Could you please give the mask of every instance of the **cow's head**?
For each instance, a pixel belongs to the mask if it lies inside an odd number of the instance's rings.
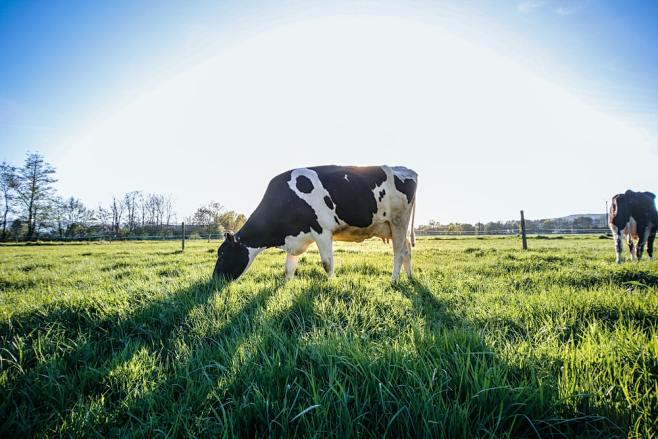
[[[234,280],[241,276],[249,264],[249,249],[244,245],[231,233],[226,233],[224,242],[220,246],[218,250],[218,258],[213,273],[213,277],[218,278],[222,278],[229,281]]]

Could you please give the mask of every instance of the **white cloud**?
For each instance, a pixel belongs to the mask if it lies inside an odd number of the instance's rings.
[[[575,0],[568,2],[560,2],[553,0],[522,0],[517,3],[517,11],[520,13],[527,14],[539,10],[546,9],[562,16],[568,16],[576,14],[584,9],[584,1]]]
[[[529,13],[534,10],[542,8],[545,6],[546,2],[545,0],[523,0],[517,3],[517,11],[521,13]]]

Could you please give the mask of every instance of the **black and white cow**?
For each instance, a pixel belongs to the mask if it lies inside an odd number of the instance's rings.
[[[271,180],[260,203],[241,229],[234,235],[229,233],[218,250],[218,256],[213,275],[230,280],[236,279],[243,275],[259,253],[268,248],[276,247],[287,252],[285,267],[286,280],[293,277],[300,255],[315,241],[319,250],[323,266],[330,278],[334,275],[332,240],[359,242],[372,237],[392,240],[394,250],[392,281],[397,281],[403,264],[407,275],[411,276],[411,246],[415,244],[413,221],[417,175],[414,171],[404,167],[372,166],[364,167],[332,165],[294,169],[278,175]],[[411,242],[407,234],[411,223]]]
[[[655,194],[648,192],[636,192],[628,190],[623,194],[613,196],[610,209],[608,222],[615,241],[616,262],[621,263],[622,242],[625,233],[632,260],[640,260],[644,249],[644,245],[647,244],[647,251],[649,258],[653,260],[653,247],[658,225],[658,215],[655,202]]]

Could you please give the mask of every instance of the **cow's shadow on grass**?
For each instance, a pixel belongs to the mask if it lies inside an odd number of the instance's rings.
[[[102,315],[102,308],[87,307],[78,309],[75,305],[46,307],[14,316],[8,321],[0,323],[3,351],[1,369],[7,378],[2,385],[0,404],[0,433],[18,432],[28,436],[54,433],[56,426],[68,423],[75,428],[81,421],[76,416],[93,418],[93,413],[85,412],[90,401],[101,399],[111,407],[121,392],[114,392],[109,387],[111,371],[120,363],[135,356],[143,349],[173,352],[173,338],[183,325],[188,314],[194,307],[205,304],[212,295],[220,293],[228,285],[221,281],[198,281],[187,287],[166,295],[162,298],[148,301],[125,315]],[[256,294],[250,307],[254,307],[262,297]],[[45,352],[40,349],[47,343],[54,352]],[[91,430],[76,433],[95,433]]]
[[[438,358],[442,359],[442,369],[448,375],[445,395],[455,401],[462,401],[458,411],[442,420],[445,426],[464,415],[463,410],[471,412],[461,420],[466,423],[477,417],[480,424],[466,435],[526,437],[565,436],[607,437],[620,435],[622,431],[614,422],[598,415],[581,411],[576,412],[560,400],[556,382],[545,376],[541,378],[533,368],[510,363],[484,341],[479,334],[477,323],[455,314],[448,304],[438,298],[421,278],[411,278],[396,285],[395,289],[405,295],[412,302],[414,310],[425,318],[426,337],[418,343],[425,352],[435,352]],[[452,412],[452,406],[448,404],[447,413]],[[442,437],[448,432],[441,432]]]
[[[510,364],[485,343],[471,323],[457,314],[420,279],[404,280],[388,291],[410,301],[410,309],[399,316],[411,332],[391,335],[396,322],[381,330],[385,338],[361,331],[386,318],[386,302],[376,302],[370,309],[374,316],[361,311],[343,315],[338,311],[366,303],[368,298],[313,271],[306,276],[302,270],[300,281],[309,284],[294,291],[287,301],[270,303],[285,285],[282,280],[255,283],[260,286],[237,309],[216,318],[217,326],[194,324],[195,312],[213,312],[202,307],[228,286],[221,282],[198,282],[145,305],[126,316],[87,315],[70,308],[28,313],[0,325],[0,335],[14,341],[3,356],[17,361],[1,365],[8,377],[2,388],[0,433],[16,432],[25,436],[64,433],[80,435],[185,436],[239,435],[244,437],[309,435],[348,436],[511,436],[608,435],[614,427],[602,421],[563,410],[553,385],[541,381],[532,369]],[[38,352],[39,337],[62,337],[61,352]],[[22,350],[33,357],[19,359]],[[38,328],[50,328],[47,334]]]

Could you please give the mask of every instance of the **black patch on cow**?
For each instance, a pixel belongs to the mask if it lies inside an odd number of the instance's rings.
[[[220,246],[218,250],[218,257],[213,274],[214,277],[219,278],[223,278],[227,280],[233,280],[239,277],[245,270],[249,261],[249,253],[247,248],[243,245],[237,242],[232,242],[225,240]]]
[[[313,185],[311,181],[308,177],[301,175],[302,176],[298,176],[296,182],[296,186],[299,191],[303,193],[311,193],[313,190]]]
[[[379,193],[378,201],[381,202],[383,198],[386,193],[386,192],[383,188]]]
[[[406,179],[403,181],[395,175],[394,177],[394,181],[396,189],[402,193],[406,195],[408,203],[411,203],[414,197],[416,188],[416,182],[412,179]]]
[[[325,196],[324,199],[324,201],[328,208],[333,210],[334,206],[334,205],[330,197],[329,196]]]
[[[648,226],[655,228],[658,224],[658,214],[655,204],[655,195],[650,192],[635,192],[631,190],[627,190],[624,194],[618,194],[614,196],[610,207],[609,224],[613,225],[622,230],[627,224],[631,217],[637,222],[637,230],[643,230]]]
[[[658,212],[656,208],[655,201],[656,195],[650,192],[635,192],[631,190],[627,190],[624,194],[618,194],[613,197],[610,209],[608,221],[611,229],[616,232],[624,229],[631,217],[635,220],[639,239],[636,250],[637,260],[641,259],[645,242],[647,246],[647,252],[650,257],[653,257],[653,250],[655,238],[658,231]],[[621,250],[621,240],[616,241],[616,250],[619,254]],[[644,234],[648,227],[649,231],[646,242],[644,240]],[[633,254],[633,240],[629,241],[629,247]]]
[[[372,190],[385,181],[387,176],[380,166],[366,167],[345,167],[332,165],[309,168],[316,172],[324,188],[328,191],[335,206],[338,217],[347,224],[356,227],[367,227],[371,225],[373,216],[377,210],[377,202]]]
[[[284,245],[286,236],[295,236],[302,232],[308,233],[312,230],[318,233],[323,233],[314,210],[289,187],[288,182],[291,178],[291,170],[275,177],[271,180],[263,197],[256,209],[236,236],[245,245],[252,248],[267,247],[276,247]],[[300,175],[297,179],[297,185],[299,190],[299,181],[302,177],[307,180],[309,179]]]
[[[383,212],[383,217],[387,216],[386,215],[386,212]]]
[[[340,223],[339,219],[335,216],[334,215],[334,219],[336,223],[336,224],[340,225]]]

